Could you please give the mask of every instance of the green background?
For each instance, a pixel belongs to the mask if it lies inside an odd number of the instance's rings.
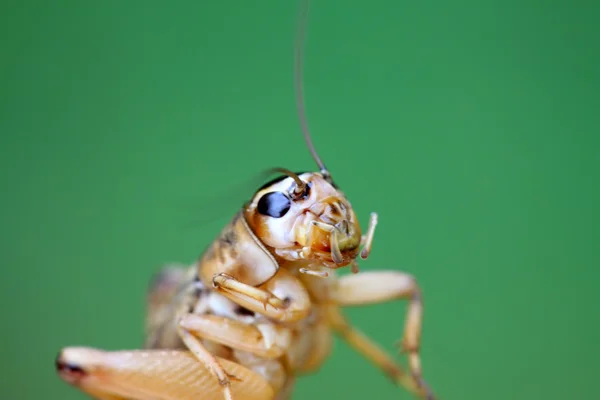
[[[369,211],[379,211],[380,221],[371,258],[361,264],[363,270],[400,269],[413,273],[423,287],[426,305],[422,351],[425,376],[442,399],[568,399],[597,397],[600,321],[598,236],[599,126],[598,8],[589,1],[497,1],[415,2],[374,0],[313,2],[307,43],[306,88],[309,121],[317,147],[366,227]],[[150,277],[165,261],[192,262],[252,191],[258,171],[280,165],[294,170],[315,169],[302,140],[294,104],[292,51],[297,4],[272,0],[208,2],[108,1],[2,1],[0,80],[1,277],[2,314],[0,392],[3,399],[84,399],[82,395],[56,378],[53,361],[61,346],[84,345],[110,349],[137,348],[142,342],[145,288]],[[339,340],[330,359],[318,374],[300,379],[295,399],[410,398]],[[389,351],[402,332],[404,303],[350,309],[350,318]]]

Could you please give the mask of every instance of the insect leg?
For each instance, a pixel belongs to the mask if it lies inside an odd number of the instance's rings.
[[[260,302],[266,310],[267,304],[275,308],[279,308],[280,309],[286,307],[286,301],[270,293],[239,281],[223,273],[216,275],[213,279],[213,283],[216,288],[232,293],[242,294]]]
[[[241,282],[225,274],[217,274],[213,279],[213,284],[220,293],[235,303],[252,311],[282,322],[290,322],[297,321],[307,316],[311,310],[311,303],[309,295],[301,281],[286,270],[282,268],[270,279],[258,287],[254,287]]]
[[[337,288],[334,292],[333,299],[339,306],[348,306],[380,303],[396,299],[410,299],[402,343],[402,351],[408,353],[410,370],[414,380],[422,393],[426,394],[428,399],[434,398],[428,386],[422,377],[419,349],[423,308],[421,298],[421,291],[413,277],[403,272],[391,271],[363,272],[359,275],[348,275],[340,278]],[[367,357],[386,371],[391,372],[388,366],[389,357],[367,339],[348,324],[339,311],[340,310],[331,311],[331,316],[334,326],[338,332]],[[402,378],[404,386],[406,379]]]
[[[373,240],[375,229],[377,225],[378,221],[378,213],[371,213],[370,219],[366,235],[363,235],[361,239],[361,245],[364,245],[360,255],[362,259],[367,259],[372,249]]]
[[[56,360],[59,376],[69,384],[98,400],[147,400],[151,399],[180,400],[190,400],[194,399],[215,400],[222,398],[222,388],[208,371],[201,366],[190,352],[184,351],[145,350],[123,351],[105,351],[84,347],[70,347],[62,350]],[[258,374],[236,363],[222,359],[218,359],[224,366],[242,379],[244,383],[236,382],[231,386],[237,400],[252,400],[273,399],[274,393],[269,384]]]
[[[291,332],[287,328],[270,324],[249,325],[226,317],[211,315],[203,315],[187,314],[181,321],[181,325],[188,331],[196,336],[210,340],[238,350],[245,351],[254,354],[263,358],[272,359],[280,357],[289,346],[291,338]]]
[[[194,355],[209,371],[217,380],[222,389],[224,398],[227,400],[233,400],[231,389],[231,380],[239,380],[239,378],[226,372],[222,365],[214,355],[208,351],[202,343],[199,338],[195,337],[185,326],[184,322],[187,316],[183,316],[178,324],[177,331],[185,345]]]
[[[411,392],[422,396],[424,392],[418,388],[414,380],[378,345],[356,328],[351,325],[345,318],[337,307],[329,307],[329,321],[334,331],[342,337],[349,345],[379,368],[386,374],[396,383],[404,387]]]

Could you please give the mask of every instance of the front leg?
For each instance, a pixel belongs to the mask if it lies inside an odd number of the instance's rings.
[[[311,304],[308,293],[301,282],[285,269],[280,269],[271,279],[258,287],[254,287],[241,282],[223,273],[217,274],[213,279],[213,285],[217,291],[237,304],[250,310],[279,321],[296,321],[307,316],[311,309]],[[193,315],[185,314],[178,323],[178,333],[185,345],[222,385],[225,400],[232,400],[230,388],[230,380],[236,377],[228,374],[215,357],[204,346],[198,334],[198,330],[202,331],[202,327],[199,323],[201,319],[193,318]],[[210,335],[210,332],[201,332],[205,335]],[[214,334],[214,326],[210,329]],[[260,346],[254,349],[260,351]]]
[[[423,308],[421,296],[421,291],[413,277],[403,272],[391,271],[376,271],[372,272],[365,272],[358,275],[348,275],[341,277],[331,299],[339,306],[348,306],[372,304],[398,299],[409,299],[409,306],[405,323],[402,351],[408,353],[410,370],[414,380],[419,388],[424,391],[428,399],[434,399],[433,394],[422,377],[421,364],[419,351]],[[386,371],[394,371],[391,367],[392,363],[385,355],[366,338],[356,333],[354,329],[349,326],[336,308],[333,308],[330,318],[335,329],[361,352]],[[392,374],[396,379],[401,381],[402,372],[398,369],[396,373]]]
[[[182,351],[149,350],[119,351],[106,351],[85,347],[70,347],[62,350],[55,361],[59,376],[66,382],[98,400],[144,400],[153,399],[176,400],[213,400],[222,399],[222,388],[208,371],[201,366],[190,352]],[[231,388],[237,400],[271,400],[275,394],[270,385],[258,374],[238,364],[228,360],[217,358],[217,361],[243,381],[233,383]]]
[[[281,267],[274,276],[265,283],[257,287],[252,286],[239,281],[225,274],[218,274],[213,277],[213,285],[217,291],[237,304],[254,312],[281,322],[295,322],[309,315],[312,306],[308,292],[300,280]]]

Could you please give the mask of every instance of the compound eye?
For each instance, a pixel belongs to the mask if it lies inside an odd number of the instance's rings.
[[[263,215],[269,216],[275,218],[280,218],[284,216],[289,210],[291,206],[291,201],[284,193],[280,192],[271,192],[262,196],[259,201],[257,207],[259,213]]]

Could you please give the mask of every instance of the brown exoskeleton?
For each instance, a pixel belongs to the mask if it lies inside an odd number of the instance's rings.
[[[150,291],[147,321],[147,351],[107,352],[86,348],[66,348],[59,355],[56,365],[64,379],[99,399],[255,399],[288,399],[296,376],[318,370],[329,355],[333,330],[399,384],[421,397],[433,399],[432,393],[422,378],[419,353],[422,313],[421,291],[413,278],[406,273],[394,271],[367,272],[338,277],[334,269],[349,266],[358,273],[357,257],[366,258],[371,250],[378,215],[373,213],[364,236],[350,202],[336,185],[312,145],[304,117],[301,83],[301,44],[297,48],[297,88],[300,117],[306,141],[321,172],[294,173],[280,168],[282,176],[259,189],[237,214],[195,264],[188,268],[180,267],[165,269],[155,280]],[[410,304],[404,330],[403,351],[408,353],[410,374],[405,373],[387,354],[347,322],[341,311],[341,307],[384,302],[396,299],[408,299]]]
[[[229,300],[217,291],[193,280],[197,268],[169,268],[160,273],[151,290],[149,301],[147,346],[150,350],[108,352],[86,348],[68,348],[63,350],[57,360],[57,366],[63,379],[98,399],[124,400],[169,399],[175,400],[196,399],[223,399],[224,395],[237,399],[288,399],[295,383],[295,377],[318,370],[330,353],[332,341],[331,331],[336,332],[396,382],[421,397],[434,398],[426,386],[406,373],[381,349],[347,322],[341,312],[340,307],[372,303],[406,297],[418,292],[411,277],[403,273],[394,271],[364,272],[339,278],[332,274],[325,279],[301,273],[295,266],[282,266],[274,277],[257,288],[277,292],[277,288],[301,282],[305,288],[295,293],[295,300],[311,306],[310,315],[293,323],[279,323],[274,319],[267,319]],[[188,352],[177,331],[177,313],[172,312],[174,307],[185,307],[192,302],[195,309],[188,315],[186,325],[193,336],[203,338],[201,345],[211,358],[206,367]],[[412,305],[406,327],[405,343],[418,339],[420,304],[416,300]],[[229,384],[214,378],[215,368],[220,368],[231,380]]]

